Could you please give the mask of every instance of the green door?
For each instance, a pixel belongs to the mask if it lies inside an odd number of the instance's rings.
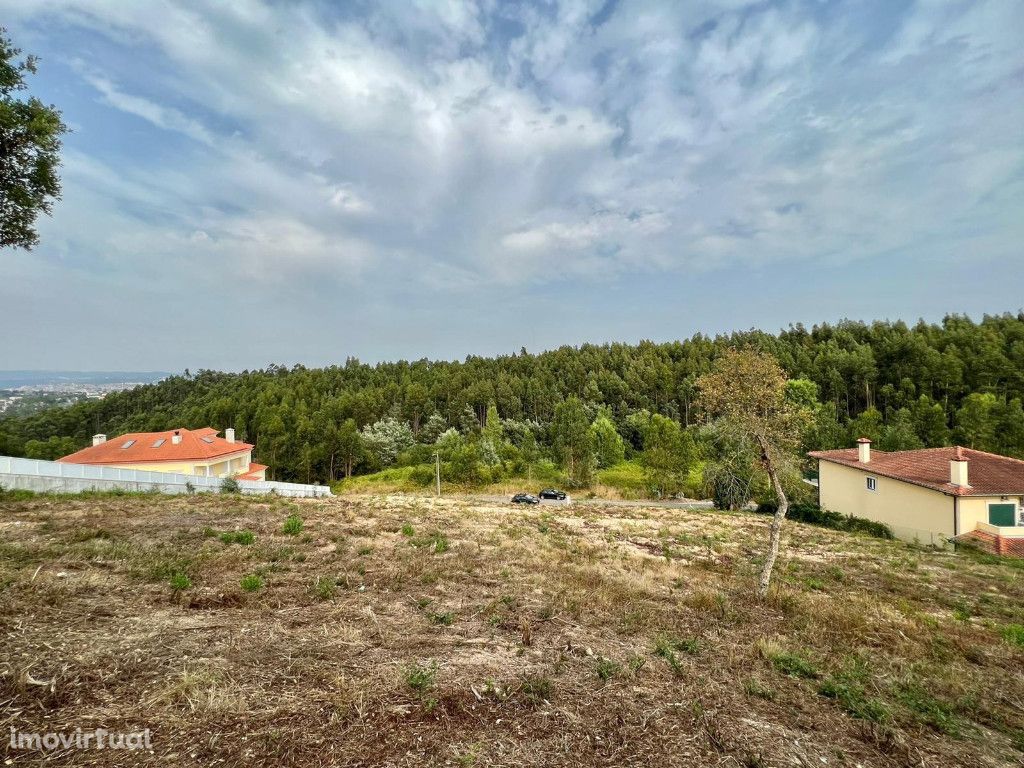
[[[989,512],[989,524],[997,526],[1016,526],[1016,505],[1013,503],[999,503],[997,504],[989,504],[988,508]]]

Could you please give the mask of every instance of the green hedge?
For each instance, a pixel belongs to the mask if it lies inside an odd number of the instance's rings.
[[[847,516],[833,511],[825,510],[813,503],[797,503],[790,506],[787,514],[787,518],[806,523],[842,531],[865,533],[879,538],[890,539],[895,538],[888,526],[877,522],[853,516]],[[777,509],[776,502],[761,503],[757,508],[756,512],[760,514],[774,515]]]

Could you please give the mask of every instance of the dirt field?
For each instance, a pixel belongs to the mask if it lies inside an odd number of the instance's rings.
[[[764,603],[750,596],[767,521],[754,515],[653,508],[601,507],[521,509],[499,504],[389,496],[299,501],[232,497],[97,496],[0,502],[0,732],[5,764],[115,765],[790,766],[1020,766],[1024,744],[1024,574],[1020,564],[969,553],[941,553],[794,524],[789,525],[776,588]],[[120,732],[150,728],[152,751],[11,749],[9,732],[67,732],[98,727]]]

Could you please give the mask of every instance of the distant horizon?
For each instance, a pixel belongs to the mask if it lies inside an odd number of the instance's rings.
[[[243,371],[264,370],[273,365],[289,368],[300,365],[310,368],[324,368],[334,366],[343,366],[349,357],[357,359],[360,363],[372,366],[415,361],[426,359],[432,362],[459,363],[470,357],[492,358],[515,355],[525,348],[529,354],[539,355],[566,347],[578,348],[587,345],[621,344],[633,346],[646,342],[661,344],[686,341],[697,335],[712,337],[757,330],[774,336],[801,325],[810,330],[817,326],[835,326],[845,322],[870,324],[875,322],[900,323],[912,327],[920,322],[941,325],[943,319],[952,316],[967,317],[971,322],[981,323],[985,316],[1016,315],[1024,312],[1024,307],[996,312],[990,311],[981,313],[945,312],[935,318],[876,317],[866,318],[843,317],[834,320],[794,321],[772,328],[749,326],[710,331],[698,329],[688,334],[667,338],[643,337],[632,339],[587,340],[561,343],[535,349],[525,344],[505,350],[486,352],[469,351],[462,355],[444,356],[414,355],[369,359],[356,355],[315,363],[300,360],[282,361],[268,361],[260,365],[248,365],[235,368],[198,365],[186,365],[176,370],[146,370],[38,368],[22,368],[0,369],[0,389],[5,375],[16,374],[75,374],[98,375],[103,374],[125,376],[130,374],[162,377],[183,375],[186,370],[194,373],[204,369],[226,373],[239,373]]]

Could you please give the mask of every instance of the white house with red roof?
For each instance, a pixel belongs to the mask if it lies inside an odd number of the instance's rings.
[[[884,523],[900,538],[928,543],[970,539],[997,553],[1024,556],[1024,461],[958,446],[890,452],[872,450],[870,439],[860,438],[857,448],[810,452],[808,456],[818,460],[819,504],[824,509]]]
[[[111,466],[120,468],[252,480],[264,480],[267,466],[251,462],[253,445],[236,440],[234,429],[226,428],[224,437],[220,437],[217,430],[208,427],[196,430],[178,429],[161,432],[129,433],[108,440],[105,434],[93,435],[92,445],[59,459],[63,463]]]

